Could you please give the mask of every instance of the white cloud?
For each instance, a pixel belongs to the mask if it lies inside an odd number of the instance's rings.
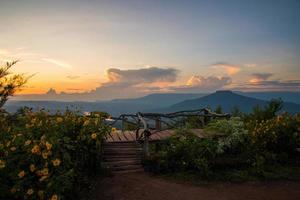
[[[42,60],[47,62],[58,66],[66,69],[72,69],[72,66],[69,64],[63,61],[58,60],[49,58],[42,58]]]

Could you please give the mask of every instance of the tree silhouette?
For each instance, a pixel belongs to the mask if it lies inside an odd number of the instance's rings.
[[[24,74],[12,74],[9,70],[19,61],[15,61],[11,62],[8,62],[2,66],[0,68],[0,109],[2,109],[2,108],[10,96],[13,96],[15,92],[21,88],[27,81],[29,77],[25,77]]]

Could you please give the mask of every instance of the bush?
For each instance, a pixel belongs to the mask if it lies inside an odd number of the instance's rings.
[[[81,178],[96,172],[99,166],[100,150],[103,137],[110,131],[108,127],[102,123],[101,117],[93,118],[81,116],[74,112],[67,111],[64,113],[57,113],[51,116],[48,112],[42,111],[34,113],[29,109],[23,109],[16,114],[11,116],[7,114],[1,114],[0,119],[0,199],[62,199],[71,198],[71,194],[76,194],[75,187],[79,190]]]
[[[286,113],[278,115],[278,113],[281,103],[277,101],[273,101],[262,109],[255,108],[253,112],[243,117],[234,117],[229,120],[215,120],[210,122],[204,129],[208,134],[206,138],[200,138],[192,134],[186,129],[179,129],[177,134],[166,142],[153,149],[148,165],[153,171],[160,172],[187,172],[191,171],[204,177],[211,177],[210,175],[216,174],[224,168],[227,168],[245,171],[251,175],[261,177],[270,177],[270,173],[275,174],[269,170],[272,166],[278,169],[282,166],[290,166],[299,165],[300,158],[298,150],[300,146],[300,115],[290,115]]]
[[[210,173],[210,161],[216,156],[217,143],[211,139],[207,139],[203,140],[189,132],[183,129],[177,131],[178,133],[167,141],[161,148],[160,150],[152,154],[148,163],[152,166],[152,170],[159,172],[173,172],[180,171],[193,170],[200,174],[207,177]]]

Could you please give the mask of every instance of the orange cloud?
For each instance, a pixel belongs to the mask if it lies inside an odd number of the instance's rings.
[[[229,75],[233,75],[238,73],[241,70],[239,66],[234,65],[226,63],[217,63],[211,66],[215,67],[213,68],[219,69],[221,68],[222,69]]]

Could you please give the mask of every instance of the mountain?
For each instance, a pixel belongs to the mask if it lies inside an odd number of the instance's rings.
[[[163,93],[158,94],[153,94],[138,98],[128,99],[117,99],[109,101],[88,102],[74,101],[75,102],[58,101],[8,101],[4,108],[10,112],[15,112],[21,107],[27,106],[35,109],[36,110],[43,108],[54,112],[58,110],[64,111],[67,107],[72,110],[78,110],[83,112],[98,111],[105,111],[109,113],[114,116],[117,116],[124,113],[129,113],[144,112],[163,107],[167,107],[185,100],[190,99],[198,98],[206,94],[197,94]]]
[[[266,105],[267,101],[281,94],[290,99],[294,98],[293,95],[297,97],[298,93],[267,93],[263,95],[265,93],[248,93],[225,91],[218,91],[210,95],[200,94],[166,93],[153,94],[138,98],[126,99],[118,99],[107,101],[89,102],[73,101],[75,102],[49,101],[8,101],[4,108],[10,112],[14,112],[21,107],[27,106],[36,109],[44,108],[54,113],[58,109],[62,111],[66,109],[67,107],[72,110],[78,110],[82,112],[89,111],[105,111],[114,116],[126,113],[147,112],[171,112],[183,110],[196,109],[207,107],[214,109],[220,104],[225,112],[229,112],[233,106],[237,106],[244,112],[248,112],[252,110],[253,106],[258,105]],[[300,112],[300,104],[285,102],[283,109],[291,113]],[[252,95],[257,95],[266,100],[256,98],[248,97]]]
[[[183,101],[189,99],[193,99],[202,97],[208,94],[182,93],[156,93],[154,94],[146,95],[146,96],[138,98],[128,99],[117,99],[109,101],[108,103],[120,103],[125,104],[123,103],[134,104],[139,104],[158,107],[163,107],[172,105]]]
[[[230,91],[216,91],[218,92],[199,98],[190,100],[186,100],[182,102],[173,105],[162,110],[165,112],[171,112],[183,110],[189,110],[198,109],[206,107],[209,107],[214,110],[217,106],[221,106],[224,112],[229,112],[235,106],[239,107],[242,112],[250,112],[254,106],[258,105],[263,106],[269,102],[264,100],[244,96]],[[300,105],[294,103],[284,102],[283,110],[292,113],[300,113]]]
[[[265,100],[276,99],[280,98],[284,101],[286,102],[290,102],[298,104],[300,104],[300,92],[293,92],[277,91],[273,91],[255,92],[247,92],[233,91],[236,93],[245,96],[260,99]]]

